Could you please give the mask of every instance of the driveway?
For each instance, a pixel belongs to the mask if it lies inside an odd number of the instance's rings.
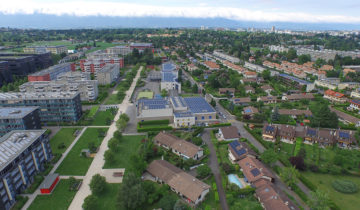
[[[212,145],[210,134],[211,130],[206,128],[202,136],[202,137],[204,141],[208,146],[210,152],[209,159],[209,164],[208,164],[211,169],[213,174],[214,174],[215,180],[217,187],[217,189],[219,196],[220,203],[223,210],[228,210],[229,208],[226,201],[226,195],[223,188],[222,184],[222,180],[220,172],[219,165],[217,160],[216,151],[213,144]]]

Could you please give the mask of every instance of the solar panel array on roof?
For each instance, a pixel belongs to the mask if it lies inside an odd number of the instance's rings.
[[[142,105],[148,107],[148,109],[162,109],[167,108],[165,107],[169,104],[167,100],[161,99],[141,99],[137,102]]]
[[[257,168],[255,168],[250,171],[254,177],[258,176],[260,173],[259,169]]]
[[[237,141],[232,141],[234,142],[229,143],[230,147],[233,148],[233,149],[239,157],[240,156],[244,154],[246,154],[246,152],[247,152],[245,148],[242,148],[241,144]]]
[[[316,130],[312,129],[308,129],[307,131],[307,135],[311,136],[315,136],[316,134]]]
[[[339,137],[342,138],[346,138],[346,139],[350,138],[350,137],[349,133],[345,132],[339,131]]]
[[[176,82],[177,76],[178,75],[173,74],[175,73],[169,72],[163,72],[162,75],[162,81],[165,82]]]
[[[215,111],[211,106],[204,98],[200,97],[187,97],[189,98],[184,98],[184,100],[191,111],[191,112],[196,113],[200,113],[215,112]]]
[[[191,117],[193,117],[194,116],[192,112],[175,112],[174,114],[176,118]]]
[[[268,132],[274,132],[274,129],[276,129],[272,126],[268,125],[265,130]]]
[[[351,100],[351,103],[358,104],[360,104],[360,100]]]
[[[162,65],[162,71],[165,72],[170,72],[175,70],[176,68],[176,66],[172,63],[166,63]]]

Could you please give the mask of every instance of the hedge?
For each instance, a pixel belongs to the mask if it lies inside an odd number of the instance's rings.
[[[153,120],[151,121],[146,121],[138,122],[139,125],[157,125],[164,124],[168,125],[169,124],[169,120]]]
[[[336,191],[347,194],[352,194],[357,192],[358,190],[358,186],[353,182],[349,180],[336,180],[332,182],[332,186]]]
[[[207,127],[211,127],[209,128],[213,127],[220,127],[227,126],[231,126],[231,123],[221,123],[217,124],[212,124]]]
[[[309,201],[308,200],[308,198],[306,194],[295,184],[296,185],[291,186],[292,190],[305,202]]]
[[[307,187],[312,191],[316,191],[317,189],[317,187],[310,181],[302,175],[300,175],[299,178],[300,181]]]
[[[151,127],[151,126],[140,128],[138,125],[137,130],[138,132],[142,132],[155,131],[170,130],[174,129],[170,126],[166,125],[167,126],[163,126]]]

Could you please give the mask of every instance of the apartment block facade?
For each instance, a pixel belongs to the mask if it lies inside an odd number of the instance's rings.
[[[41,129],[41,126],[39,112],[39,107],[0,107],[0,136],[4,136],[7,133],[13,130],[26,130]]]
[[[69,63],[63,63],[61,64],[55,65],[48,68],[34,73],[30,75],[28,75],[28,81],[47,81],[56,80],[59,75],[71,71],[71,64]]]
[[[120,75],[120,66],[117,64],[107,64],[107,65],[103,67],[103,68],[96,72],[96,78],[99,84],[102,85],[110,84],[118,79]]]
[[[80,118],[82,114],[82,108],[80,98],[80,93],[68,92],[59,92],[27,93],[16,92],[14,93],[0,93],[0,107],[12,107],[35,106],[39,106],[40,112],[40,119],[42,123],[53,122],[77,122]]]
[[[44,164],[52,158],[52,151],[49,142],[49,137],[45,134],[46,130],[15,130],[8,133],[0,139],[0,183],[0,209],[9,210],[14,205],[16,201],[15,199],[17,195],[21,193],[34,182],[34,176],[39,172],[44,170]]]

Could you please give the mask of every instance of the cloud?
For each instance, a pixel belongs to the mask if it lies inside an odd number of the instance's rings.
[[[27,0],[11,0],[0,6],[0,13],[7,14],[37,14],[59,15],[90,16],[136,17],[174,17],[197,18],[224,18],[233,20],[267,22],[296,22],[319,23],[360,23],[360,17],[336,15],[322,15],[298,12],[288,12],[253,10],[240,8],[222,7],[200,6],[188,7],[166,6],[156,6],[139,4],[101,1],[100,0],[87,2],[83,1],[61,2],[42,2]]]

